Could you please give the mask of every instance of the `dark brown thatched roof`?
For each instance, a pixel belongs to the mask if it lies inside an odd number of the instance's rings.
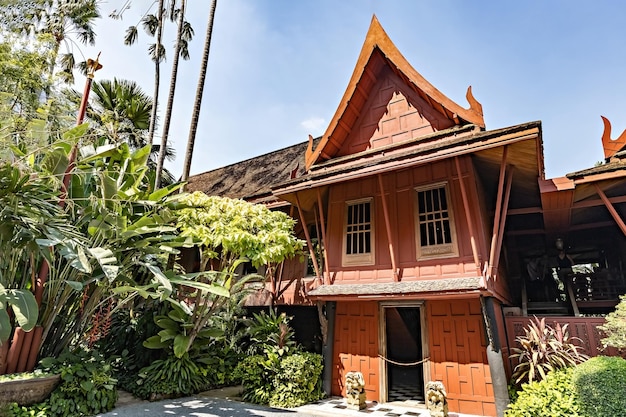
[[[191,176],[186,188],[188,192],[201,191],[209,195],[214,195],[245,199],[251,201],[259,202],[267,199],[271,200],[271,186],[289,180],[294,174],[300,177],[304,172],[304,156],[308,141],[292,146],[207,172]]]
[[[626,160],[615,160],[608,163],[603,164],[590,168],[578,171],[572,173],[566,174],[566,177],[570,179],[575,179],[592,175],[602,174],[612,172],[620,171],[624,171],[624,175],[626,176]]]

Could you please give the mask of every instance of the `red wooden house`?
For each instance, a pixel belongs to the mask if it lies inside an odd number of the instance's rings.
[[[481,106],[467,89],[467,109],[452,101],[426,80],[405,60],[374,17],[351,78],[334,116],[323,137],[190,178],[188,189],[245,199],[289,212],[300,220],[300,231],[310,250],[309,267],[294,259],[279,269],[278,285],[270,289],[281,304],[321,306],[326,334],[327,391],[341,396],[345,372],[360,371],[365,375],[367,399],[383,402],[409,398],[423,401],[425,382],[435,380],[444,382],[451,411],[485,416],[500,415],[507,402],[508,347],[530,312],[574,316],[589,311],[605,311],[616,304],[617,294],[624,289],[621,271],[607,272],[618,263],[626,229],[620,215],[624,203],[626,164],[607,160],[623,147],[609,140],[606,144],[615,148],[602,166],[561,179],[544,179],[541,122],[532,122],[495,130],[486,130]],[[568,277],[548,295],[544,279],[553,279],[555,250],[551,242],[560,237],[577,261],[596,266],[583,273],[567,270]],[[593,292],[599,278],[610,291],[598,304]],[[582,237],[599,226],[607,229],[601,236]],[[260,293],[251,303],[264,304],[271,298]],[[571,243],[580,242],[577,254]]]

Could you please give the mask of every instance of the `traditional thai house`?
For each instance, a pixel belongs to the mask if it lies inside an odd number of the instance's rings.
[[[495,130],[486,130],[481,106],[467,89],[467,109],[452,101],[421,76],[402,56],[374,16],[349,84],[323,137],[190,178],[188,189],[245,199],[288,212],[300,220],[298,232],[308,241],[309,263],[286,262],[274,283],[250,302],[260,304],[269,303],[320,306],[322,326],[325,330],[326,388],[332,395],[343,395],[345,373],[358,370],[365,375],[367,399],[383,402],[407,399],[423,400],[426,381],[441,380],[447,389],[450,411],[483,416],[501,415],[507,401],[508,348],[531,314],[560,314],[572,320],[584,313],[604,313],[616,304],[618,294],[625,292],[622,260],[625,247],[626,164],[619,160],[626,136],[613,143],[605,134],[606,164],[548,181],[544,177],[541,122],[532,122]],[[560,268],[555,242],[562,242],[566,255],[582,266]],[[592,325],[574,323],[575,330],[594,332]]]

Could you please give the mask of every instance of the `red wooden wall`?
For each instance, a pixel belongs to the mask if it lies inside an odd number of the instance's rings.
[[[486,355],[486,342],[479,298],[469,300],[439,301],[431,301],[427,302],[431,376],[432,380],[442,381],[447,391],[450,411],[455,412],[485,416],[496,416],[495,402],[490,372]]]
[[[379,401],[379,384],[380,365],[378,356],[379,352],[378,334],[379,312],[377,302],[337,302],[334,345],[332,394],[344,396],[345,392],[344,382],[346,372],[357,371],[363,373],[366,385],[367,401]]]
[[[453,278],[475,276],[479,273],[474,263],[466,217],[455,168],[452,161],[443,161],[383,175],[383,179],[397,264],[401,271],[402,280]],[[380,282],[393,280],[387,234],[381,197],[377,179],[372,177],[331,186],[329,195],[327,240],[331,275],[337,283]],[[415,211],[415,187],[433,184],[447,180],[450,193],[450,202],[453,212],[457,236],[459,256],[431,259],[417,259],[416,248]],[[373,196],[375,261],[374,265],[342,266],[344,223],[346,201],[356,200]],[[465,183],[473,212],[472,217],[476,222],[476,239],[482,261],[488,258],[486,231],[482,221],[472,169],[468,159],[462,159],[462,170],[470,173]]]

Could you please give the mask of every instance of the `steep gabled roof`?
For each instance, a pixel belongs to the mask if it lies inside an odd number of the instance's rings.
[[[389,68],[434,109],[458,125],[473,124],[484,129],[485,125],[482,112],[482,106],[474,98],[469,87],[466,96],[470,105],[469,109],[464,109],[443,94],[414,69],[399,51],[390,39],[374,15],[366,38],[347,88],[335,113],[319,143],[314,149],[311,136],[305,157],[305,162],[307,171],[314,163],[332,158],[338,151],[350,133],[366,100],[377,81],[377,77],[385,68]]]

